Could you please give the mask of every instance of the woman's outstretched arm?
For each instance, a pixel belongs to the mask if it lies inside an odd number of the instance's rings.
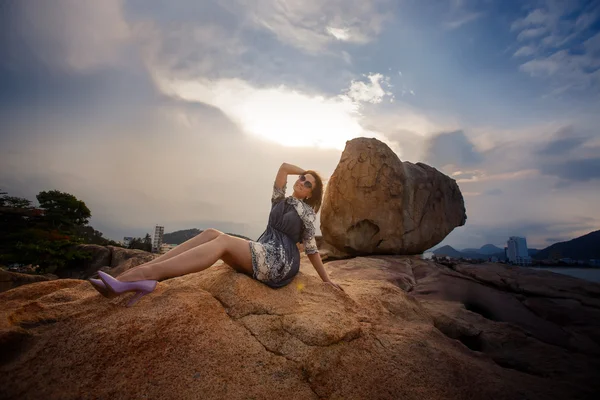
[[[275,181],[275,186],[281,189],[287,182],[287,175],[301,175],[306,171],[294,165],[286,163],[282,163],[277,174]]]
[[[337,284],[331,281],[326,272],[319,253],[316,253],[307,255],[313,266],[323,281],[324,282],[330,284],[335,287],[343,291],[343,289]]]

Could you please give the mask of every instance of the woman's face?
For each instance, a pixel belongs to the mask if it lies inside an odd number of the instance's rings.
[[[302,197],[306,198],[312,196],[312,189],[316,186],[316,181],[313,175],[309,174],[300,175],[294,185],[294,190]],[[307,187],[307,186],[311,186],[312,188]],[[309,181],[310,185],[307,184]],[[304,176],[304,181],[302,180]]]

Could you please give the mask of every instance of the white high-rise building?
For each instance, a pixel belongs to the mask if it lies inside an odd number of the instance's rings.
[[[155,253],[159,252],[163,241],[164,230],[163,226],[156,225],[153,237],[152,246],[152,252]]]
[[[510,237],[507,243],[507,257],[509,261],[514,264],[523,265],[531,265],[531,258],[528,253],[526,238],[512,236],[514,237]]]

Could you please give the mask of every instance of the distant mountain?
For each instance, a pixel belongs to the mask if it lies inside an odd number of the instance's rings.
[[[538,249],[528,249],[528,254],[530,257],[534,257],[539,251]]]
[[[170,233],[165,233],[163,236],[163,243],[171,244],[175,244],[179,245],[203,232],[204,231],[194,228],[193,229],[181,230]],[[238,237],[248,240],[252,240],[251,239],[242,235],[231,233],[227,233],[227,234]]]
[[[600,259],[600,230],[598,230],[577,238],[573,239],[569,241],[556,243],[538,252],[534,256],[535,259],[553,259],[568,258],[584,260],[589,259]]]
[[[181,230],[170,233],[165,233],[163,236],[163,243],[172,244],[180,244],[186,241],[202,232],[201,230],[194,228],[193,229]]]
[[[491,254],[482,254],[480,249],[469,248],[459,251],[448,245],[446,245],[432,251],[433,254],[437,256],[446,256],[454,258],[464,258],[479,259],[486,260],[495,255],[499,260],[505,260],[504,249],[498,249],[501,251]],[[481,248],[484,248],[484,251],[491,251],[493,246],[494,245],[486,245]]]
[[[464,253],[477,254],[481,255],[488,256],[494,255],[498,253],[504,252],[504,250],[503,249],[491,244],[487,244],[482,246],[482,247],[478,249],[472,248],[463,249],[462,252]]]
[[[459,258],[462,257],[462,253],[450,246],[446,245],[439,248],[433,251],[434,254],[438,256],[446,256],[455,258]]]
[[[504,249],[503,249],[491,244],[486,244],[480,248],[478,252],[482,254],[489,255],[491,255],[504,252]]]

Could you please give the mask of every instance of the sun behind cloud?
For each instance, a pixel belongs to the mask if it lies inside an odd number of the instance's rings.
[[[310,147],[344,149],[346,141],[364,135],[379,136],[363,128],[360,123],[361,116],[360,112],[361,102],[379,103],[382,97],[392,94],[381,89],[379,81],[382,75],[377,75],[375,79],[369,79],[370,83],[353,82],[347,94],[329,97],[321,95],[312,95],[295,90],[283,85],[264,88],[255,87],[240,79],[203,80],[163,80],[158,83],[165,92],[188,101],[202,102],[219,108],[246,132],[266,140],[290,147]]]

